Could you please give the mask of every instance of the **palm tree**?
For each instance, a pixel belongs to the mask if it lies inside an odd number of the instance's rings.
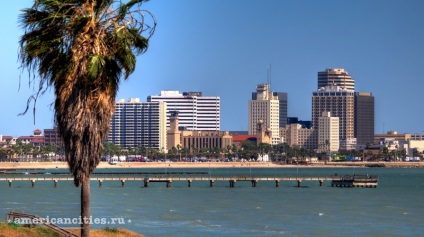
[[[55,95],[54,110],[55,121],[64,144],[64,151],[70,170],[74,177],[74,183],[77,187],[81,186],[81,216],[84,220],[90,216],[90,175],[100,161],[102,150],[102,141],[108,137],[109,123],[114,111],[115,100],[120,80],[125,79],[135,70],[136,56],[143,53],[147,50],[149,37],[153,34],[156,23],[154,17],[147,11],[140,9],[141,4],[148,0],[129,0],[125,3],[121,0],[34,0],[34,4],[31,8],[23,9],[19,19],[21,26],[25,31],[20,40],[19,58],[23,69],[27,69],[30,75],[30,83],[37,83],[38,91],[28,99],[26,113],[30,104],[34,102],[34,114],[37,98],[53,86]],[[87,221],[83,221],[81,235],[89,237],[89,225]],[[148,26],[149,18],[153,27]]]

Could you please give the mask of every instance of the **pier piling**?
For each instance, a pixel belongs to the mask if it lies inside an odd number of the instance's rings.
[[[252,183],[252,187],[257,187],[257,185],[258,181],[256,180],[252,180],[251,183]]]
[[[233,188],[235,187],[236,180],[229,180],[230,184],[230,187]]]
[[[297,187],[300,188],[301,187],[301,183],[302,181],[301,180],[297,180]]]
[[[212,180],[210,180],[210,187],[213,187],[214,181]]]
[[[323,180],[319,180],[319,186],[322,187],[323,185]]]
[[[276,186],[277,188],[280,187],[280,181],[279,180],[275,180]]]
[[[191,187],[192,185],[192,180],[187,180],[188,182],[188,187]]]
[[[146,179],[144,181],[144,186],[145,188],[149,187],[149,181],[150,180]]]
[[[166,187],[168,188],[172,187],[171,186],[172,181],[170,180],[169,179],[166,183]]]

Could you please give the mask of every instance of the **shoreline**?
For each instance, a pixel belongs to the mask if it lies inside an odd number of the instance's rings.
[[[314,163],[306,165],[304,164],[284,164],[272,162],[120,162],[115,165],[112,165],[107,162],[100,162],[96,169],[134,168],[188,168],[186,169],[195,168],[294,168],[298,167],[307,168],[335,168],[358,167],[371,167],[394,168],[424,168],[424,162],[328,162]],[[0,170],[17,169],[67,169],[69,165],[65,162],[0,162]]]

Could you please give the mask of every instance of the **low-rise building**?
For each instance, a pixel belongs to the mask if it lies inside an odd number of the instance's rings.
[[[301,148],[308,149],[316,149],[318,148],[317,144],[317,132],[315,129],[311,128],[306,128],[301,125],[303,124],[289,124],[284,128],[280,128],[280,136],[284,141],[286,143],[291,146],[297,146]]]
[[[393,139],[399,141],[406,141],[411,139],[411,134],[406,133],[404,134],[399,134],[395,131],[390,131],[386,133],[388,134],[375,134],[374,137],[374,143],[378,143],[382,139]]]

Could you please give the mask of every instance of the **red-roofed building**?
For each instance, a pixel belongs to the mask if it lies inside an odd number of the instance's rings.
[[[16,144],[16,138],[15,138],[11,136],[0,135],[0,147],[5,147],[11,145]]]
[[[237,146],[239,146],[242,142],[247,141],[251,141],[255,143],[256,145],[257,140],[257,136],[255,135],[233,135],[232,138],[232,142]]]
[[[44,136],[41,135],[41,130],[37,129],[38,130],[34,130],[34,135],[26,136],[22,136],[18,137],[17,141],[19,141],[24,144],[33,144],[33,146],[38,147],[42,145],[44,145]]]

